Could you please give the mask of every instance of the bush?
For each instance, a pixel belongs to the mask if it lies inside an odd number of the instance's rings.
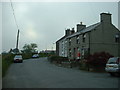
[[[92,65],[94,67],[105,67],[105,66],[107,62],[110,57],[114,57],[108,53],[104,52],[99,52],[101,53],[94,53],[93,55],[89,55],[86,59],[85,57],[86,61],[86,62],[88,65]]]
[[[2,57],[2,78],[4,76],[8,68],[11,64],[12,62],[13,64],[13,59],[15,55],[11,54],[3,54]]]
[[[44,57],[55,56],[55,53],[39,53],[40,58],[41,57]]]
[[[51,62],[53,62],[60,63],[64,61],[68,61],[68,58],[67,57],[55,56],[51,56],[47,58],[49,59],[48,60]]]
[[[28,59],[32,58],[32,53],[23,53],[22,55],[23,59]]]
[[[82,70],[88,70],[87,63],[86,65],[86,60],[84,59],[85,60],[81,60],[79,63],[79,68]]]
[[[39,56],[42,57],[48,57],[49,56],[48,53],[39,53]]]

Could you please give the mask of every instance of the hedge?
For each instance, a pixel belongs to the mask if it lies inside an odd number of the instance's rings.
[[[51,56],[47,58],[49,59],[48,60],[52,63],[53,62],[60,63],[66,61],[68,61],[68,58],[67,57],[55,56]]]
[[[9,67],[13,62],[13,59],[15,55],[11,54],[3,54],[2,57],[2,77],[6,75],[5,74]]]

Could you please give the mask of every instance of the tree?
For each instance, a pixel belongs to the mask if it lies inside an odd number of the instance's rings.
[[[23,47],[23,48],[22,52],[25,53],[35,53],[36,51],[37,46],[38,48],[37,44],[33,43],[29,44],[25,44]]]
[[[32,52],[36,52],[37,44],[33,43],[31,43]]]

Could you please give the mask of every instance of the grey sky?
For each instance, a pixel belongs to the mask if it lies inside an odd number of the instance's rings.
[[[1,17],[2,13],[2,3],[0,1],[0,54],[2,50],[2,15]]]
[[[118,27],[118,3],[116,2],[71,2],[59,2],[61,3],[55,2],[14,2],[13,5],[14,8],[17,21],[20,31],[20,37],[19,48],[22,49],[22,46],[23,48],[24,44],[35,43],[39,46],[38,47],[39,52],[40,50],[51,49],[54,45],[54,50],[55,48],[55,44],[53,45],[56,41],[64,35],[65,31],[65,29],[74,27],[76,30],[76,24],[80,23],[81,21],[88,26],[98,22],[100,21],[100,13],[105,12],[110,12],[112,15],[112,21],[115,26]],[[13,13],[9,2],[5,2],[3,3],[2,4],[2,47],[3,51],[7,51],[11,48],[15,48],[16,42],[16,37],[17,29],[13,15]]]

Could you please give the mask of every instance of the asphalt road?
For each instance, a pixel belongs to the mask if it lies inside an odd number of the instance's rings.
[[[95,73],[91,72],[83,71],[73,68],[72,69],[70,68],[59,67],[53,64],[50,64],[47,60],[47,58],[38,58],[40,59],[36,59],[24,60],[23,63],[13,63],[10,67],[6,75],[3,79],[3,87],[1,88],[118,88],[118,77],[111,77],[109,74],[105,73]]]
[[[2,89],[2,57],[0,53],[0,89]]]

